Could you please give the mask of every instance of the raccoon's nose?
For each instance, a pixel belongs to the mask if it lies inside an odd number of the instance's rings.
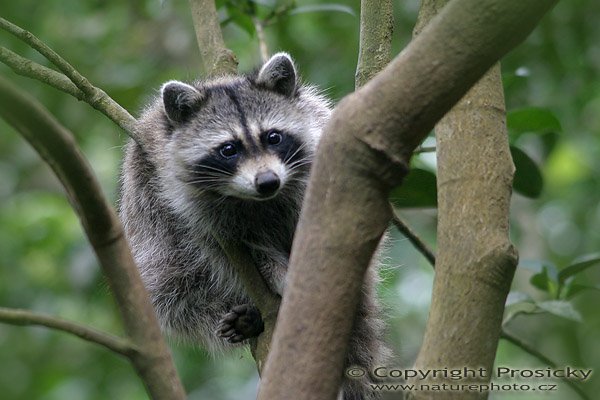
[[[280,180],[278,176],[274,172],[269,170],[269,171],[258,173],[255,178],[255,184],[257,192],[262,195],[270,195],[276,192],[279,188],[280,184]]]

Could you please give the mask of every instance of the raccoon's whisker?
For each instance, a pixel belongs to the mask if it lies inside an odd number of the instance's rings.
[[[288,179],[287,184],[300,183],[307,183],[307,177],[296,177],[292,176]]]
[[[205,178],[199,177],[201,178],[193,178],[186,180],[186,183],[191,184],[201,184],[205,186],[210,185],[216,186],[220,186],[224,183],[219,179],[209,178]]]
[[[312,156],[306,156],[306,157],[295,160],[292,162],[288,164],[293,166],[293,165],[304,162],[312,162],[313,158]]]
[[[207,170],[216,172],[220,174],[228,175],[232,175],[232,173],[228,171],[215,167],[203,164],[194,165],[193,169],[189,169],[191,172],[198,173],[203,170]]]
[[[289,165],[294,165],[296,163],[301,162],[307,160],[312,160],[313,158],[313,156],[308,155],[301,158],[296,159],[290,162]]]
[[[284,163],[286,163],[289,161],[301,151],[307,145],[304,143],[300,146],[288,157],[288,156],[287,152],[286,155],[284,158]],[[288,152],[289,154],[289,149]]]
[[[283,158],[285,164],[289,159],[290,151],[292,150],[291,146],[287,151],[284,157]]]
[[[190,180],[186,183],[193,184],[202,184],[202,185],[207,187],[209,185],[215,186],[219,186],[223,184],[222,183],[218,181],[214,180],[205,180],[199,179],[201,180],[193,179],[195,180]]]
[[[289,170],[292,171],[297,169],[306,165],[310,165],[312,162],[313,161],[312,158],[306,158],[308,159],[303,159],[295,161],[295,162],[288,165],[289,166]]]
[[[188,179],[191,180],[207,180],[222,181],[224,180],[223,175],[213,173],[205,174],[196,174],[192,173],[188,175]]]

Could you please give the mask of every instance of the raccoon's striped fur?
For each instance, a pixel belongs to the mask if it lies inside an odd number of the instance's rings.
[[[201,344],[211,353],[260,333],[262,322],[228,260],[215,240],[215,236],[245,245],[252,259],[273,291],[282,294],[290,251],[311,162],[323,127],[330,114],[330,103],[313,88],[299,83],[293,61],[286,53],[277,53],[256,74],[248,76],[230,76],[188,84],[171,80],[163,86],[160,94],[146,109],[137,124],[138,143],[128,142],[122,171],[120,213],[133,253],[163,329],[171,335]],[[376,271],[371,271],[365,284],[364,297],[355,325],[355,333],[347,363],[371,368],[381,355],[381,327],[377,315],[378,307],[373,294]],[[360,381],[347,381],[343,391],[345,399],[375,398]]]

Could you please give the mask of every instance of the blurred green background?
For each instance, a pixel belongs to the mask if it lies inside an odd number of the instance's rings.
[[[556,299],[557,271],[573,264],[580,257],[600,251],[600,23],[600,3],[593,0],[562,1],[526,41],[502,61],[508,111],[536,107],[543,110],[542,126],[511,124],[511,141],[537,163],[545,186],[537,199],[514,195],[511,217],[513,241],[519,249],[521,261],[509,300],[527,312],[513,318],[506,328],[556,362],[558,366],[597,368],[600,364],[599,270],[595,264],[568,279],[569,295],[562,294],[560,306],[546,301]],[[81,228],[55,177],[20,136],[0,119],[0,306],[26,308],[82,322],[115,333],[122,333],[114,303]],[[0,4],[0,15],[37,35],[134,115],[163,82],[170,79],[190,80],[200,76],[200,61],[187,2],[182,0],[29,1]],[[0,399],[147,399],[142,386],[126,361],[92,344],[42,328],[0,325]],[[358,48],[358,1],[340,0],[336,6],[325,9],[296,8],[265,28],[270,52],[289,51],[295,58],[305,80],[321,86],[335,101],[352,91]],[[409,367],[417,355],[427,315],[433,274],[425,259],[392,227],[390,245],[386,253],[381,295],[387,309],[388,336],[400,366]],[[101,114],[86,105],[41,83],[17,76],[7,67],[0,64],[0,73],[32,94],[75,134],[111,201],[115,201],[121,152],[127,136]],[[171,342],[176,362],[191,399],[253,399],[258,380],[251,356],[242,350],[211,360],[198,348]],[[260,62],[258,43],[247,16],[236,11],[236,1],[220,1],[225,40],[239,57],[241,71],[249,71]],[[409,43],[419,4],[417,0],[395,2],[394,54]],[[435,209],[402,208],[399,213],[435,248]],[[545,365],[508,342],[501,341],[496,364],[516,368],[540,367]],[[560,386],[554,393],[492,393],[492,399],[575,399],[577,395],[563,383],[552,381]],[[0,44],[34,61],[49,65],[39,54],[1,30]],[[258,0],[252,5],[260,18],[282,2]],[[414,164],[434,171],[436,158],[433,153],[416,156]],[[600,390],[598,372],[582,386],[590,395]],[[524,110],[525,121],[537,120],[535,112]],[[320,3],[298,1],[298,7]]]

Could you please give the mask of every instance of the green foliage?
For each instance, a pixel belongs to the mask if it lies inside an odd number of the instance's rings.
[[[308,13],[337,12],[348,14],[352,16],[357,16],[352,8],[346,5],[334,3],[321,4],[297,5],[295,0],[278,1],[264,0],[223,0],[216,3],[218,8],[225,11],[227,17],[221,21],[221,25],[233,24],[240,28],[252,37],[255,35],[257,24],[267,26],[279,22],[287,17],[295,15]]]
[[[511,220],[512,237],[523,259],[545,260],[518,270],[506,315],[511,330],[562,365],[592,366],[600,363],[596,340],[599,334],[600,268],[596,269],[600,244],[600,88],[597,45],[600,41],[600,27],[592,16],[600,14],[600,3],[590,0],[575,0],[560,3],[528,40],[503,60],[503,67],[512,153],[516,163],[515,191],[530,198],[515,196]],[[113,302],[76,218],[56,181],[23,140],[0,120],[0,305],[25,308],[51,313],[116,333],[121,331]],[[59,2],[24,1],[3,3],[2,16],[33,32],[134,114],[165,80],[198,78],[200,62],[187,2],[149,0],[88,2],[66,0]],[[218,4],[226,42],[239,57],[242,72],[252,70],[260,61],[254,17],[264,24],[269,51],[288,50],[296,59],[304,79],[317,85],[336,101],[353,90],[358,43],[358,1],[342,0],[330,4],[281,0],[221,0]],[[3,399],[145,399],[145,392],[129,365],[122,359],[82,341],[39,328],[0,326],[0,386]],[[432,283],[432,270],[408,242],[392,230],[386,279],[380,290],[389,309],[389,339],[403,365],[410,365],[421,341]],[[115,199],[121,150],[126,136],[92,108],[41,84],[18,76],[0,64],[0,71],[35,96],[73,131],[107,191]],[[246,352],[210,359],[199,349],[172,342],[176,361],[191,399],[236,399],[253,397],[257,379],[253,364]],[[394,192],[395,206],[404,207],[407,220],[426,241],[435,244],[435,175],[420,164],[406,178],[405,186]],[[395,2],[394,53],[398,53],[410,40],[419,1]],[[498,361],[517,368],[536,363],[529,355],[501,344]],[[36,52],[0,31],[0,45],[48,66]],[[590,393],[600,390],[598,373],[584,387]],[[576,398],[566,388],[545,398]],[[513,399],[510,393],[496,393],[496,399]],[[588,259],[577,259],[582,254],[591,254]]]
[[[574,261],[574,263],[562,269],[558,274],[558,281],[561,285],[565,283],[568,279],[575,276],[592,267],[600,265],[600,258],[597,252],[596,254],[592,254],[581,257]]]
[[[506,327],[518,314],[529,315],[537,315],[545,313],[572,321],[574,323],[581,323],[586,321],[577,308],[575,296],[591,290],[596,292],[600,291],[600,286],[595,285],[581,284],[585,279],[584,274],[589,268],[600,266],[600,256],[596,253],[580,257],[559,270],[551,262],[532,261],[522,262],[518,267],[527,269],[535,273],[530,278],[531,285],[545,294],[542,300],[536,300],[529,295],[518,292],[511,292],[506,304],[504,323]]]
[[[390,195],[390,200],[395,207],[401,208],[424,207],[437,207],[437,200],[436,177],[434,173],[428,170],[417,168],[412,168],[409,173],[405,178],[402,185],[393,190]]]
[[[558,118],[550,110],[538,107],[529,107],[509,112],[507,116],[507,126],[513,138],[528,132],[540,133],[555,132],[561,132],[562,128]]]
[[[527,197],[534,198],[538,197],[541,193],[543,188],[543,178],[540,170],[536,163],[523,151],[516,147],[512,146],[510,148],[511,155],[516,168],[513,181],[513,188],[519,193]]]

